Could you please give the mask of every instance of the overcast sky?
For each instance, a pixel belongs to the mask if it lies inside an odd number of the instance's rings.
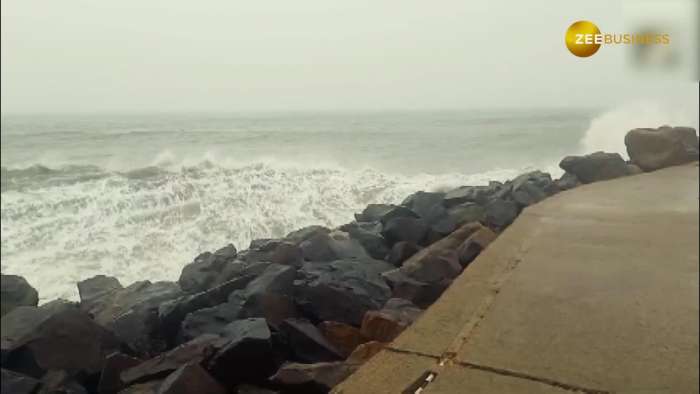
[[[243,111],[248,110],[458,108],[560,106],[606,106],[644,95],[697,95],[697,84],[641,81],[625,71],[623,49],[606,46],[587,60],[573,57],[564,47],[564,32],[570,23],[584,18],[593,21],[604,31],[622,31],[625,13],[621,4],[612,0],[590,1],[427,1],[423,0],[369,1],[298,0],[294,1],[90,0],[48,1],[26,0],[2,0],[2,112],[199,111]]]

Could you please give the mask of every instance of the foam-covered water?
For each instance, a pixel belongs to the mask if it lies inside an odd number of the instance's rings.
[[[412,113],[296,114],[99,116],[19,116],[2,118],[2,272],[23,275],[40,291],[42,302],[59,297],[76,299],[76,282],[97,274],[114,275],[125,285],[137,280],[176,280],[182,268],[200,252],[215,249],[231,242],[243,250],[252,239],[281,236],[304,225],[320,224],[332,227],[348,222],[368,203],[397,203],[416,190],[435,190],[510,178],[535,168],[559,173],[555,166],[565,154],[577,153],[595,112],[543,111]]]

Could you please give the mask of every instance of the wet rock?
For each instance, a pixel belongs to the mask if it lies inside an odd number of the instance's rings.
[[[389,300],[382,310],[376,311],[368,311],[365,315],[361,327],[361,332],[363,337],[380,342],[391,342],[404,330],[414,322],[423,311],[409,301],[395,298]]]
[[[644,171],[638,166],[637,165],[628,163],[627,166],[627,171],[629,175],[636,175],[644,173]]]
[[[227,390],[218,382],[205,370],[198,363],[189,363],[180,367],[171,374],[161,383],[158,393],[163,394],[226,394]]]
[[[515,202],[497,199],[488,203],[485,207],[485,215],[484,222],[489,226],[495,229],[503,229],[512,223],[517,217],[519,213],[518,207]]]
[[[497,238],[497,234],[488,228],[484,227],[475,232],[460,245],[457,252],[459,257],[459,261],[462,266],[465,267],[470,263],[492,242]]]
[[[428,232],[428,226],[424,219],[409,217],[398,217],[390,220],[385,224],[382,230],[382,234],[389,244],[393,245],[398,242],[404,241],[416,244],[422,244],[425,239]]]
[[[323,226],[316,225],[312,225],[303,228],[292,232],[286,235],[284,239],[296,245],[316,235],[321,234],[328,234],[331,230]]]
[[[237,303],[240,307],[239,318],[252,317],[264,317],[271,325],[277,327],[284,319],[298,315],[292,298],[294,290],[293,285],[296,274],[294,267],[278,264],[270,264],[267,269],[247,285],[243,290],[233,292],[229,297],[228,302],[233,304]]]
[[[620,155],[616,153],[607,153],[599,151],[585,156],[567,156],[560,162],[559,166],[565,171],[573,174],[583,183],[588,183],[612,179],[628,175],[628,171],[626,163]]]
[[[160,386],[163,380],[156,380],[138,384],[132,385],[119,392],[119,394],[157,394]]]
[[[302,251],[303,256],[306,261],[326,262],[339,259],[358,258],[363,258],[368,256],[361,244],[350,237],[347,233],[337,231],[329,233],[323,233],[317,234],[300,243],[299,245]]]
[[[512,200],[518,204],[520,208],[523,208],[541,201],[547,197],[559,192],[559,188],[552,180],[550,174],[539,171],[534,171],[520,175],[511,182],[511,191],[510,193]]]
[[[341,352],[334,347],[323,335],[320,330],[308,321],[304,319],[291,318],[285,320],[280,326],[280,330],[285,336],[295,359],[302,362],[309,363],[338,360],[342,358]]]
[[[80,308],[94,316],[104,307],[99,301],[104,298],[109,294],[118,290],[122,290],[123,288],[117,278],[103,275],[96,275],[96,276],[86,279],[77,283],[80,299]]]
[[[37,306],[38,302],[38,293],[23,277],[15,275],[6,275],[2,274],[0,277],[0,316],[3,316],[15,308],[21,306]]]
[[[385,240],[381,234],[382,226],[380,222],[353,222],[340,227],[339,229],[349,234],[350,238],[356,240],[365,250],[368,255],[375,259],[383,259],[389,251],[389,248]]]
[[[411,261],[411,264],[406,264],[400,268],[405,274],[414,279],[426,283],[440,283],[444,281],[453,279],[460,274],[462,268],[459,263],[458,254],[453,250],[435,250],[423,256],[420,260]]]
[[[277,366],[274,360],[271,339],[271,333],[265,320],[259,317],[235,321],[227,326],[225,337],[229,342],[217,352],[207,364],[210,372],[219,382],[224,382],[227,387],[232,387],[241,383],[249,383],[264,380],[274,372]]]
[[[419,218],[418,214],[406,207],[388,204],[370,204],[362,211],[364,212],[355,215],[356,220],[359,222],[379,222],[384,225],[394,218],[405,217]]]
[[[212,253],[208,252],[203,253],[196,257],[194,261],[183,268],[178,283],[183,291],[189,293],[198,293],[206,290],[230,279],[225,273],[229,270],[229,265],[233,263],[237,255],[237,249],[231,244]]]
[[[7,345],[7,356],[3,366],[36,377],[42,376],[47,370],[67,370],[88,375],[99,373],[102,369],[106,356],[120,349],[121,343],[112,333],[93,321],[87,313],[80,311],[76,308],[66,308],[52,314],[47,318],[40,314],[30,318],[31,322],[12,327],[10,335],[15,335],[23,331],[29,331],[22,335],[11,339]],[[3,327],[3,346],[6,339],[5,327]],[[8,315],[2,320],[4,326],[6,318],[12,316]]]
[[[162,379],[180,367],[188,363],[199,363],[204,361],[211,357],[226,341],[217,335],[203,335],[195,339],[141,363],[122,372],[120,376],[123,382],[128,386],[153,380]]]
[[[634,129],[628,132],[625,137],[625,144],[631,161],[645,171],[652,171],[671,166],[678,165],[698,160],[699,155],[698,138],[695,129],[687,127],[676,127],[662,126],[657,129],[645,128]]]
[[[365,312],[369,310],[377,309],[386,302],[391,293],[389,288],[381,277],[381,273],[389,270],[394,267],[383,261],[368,259],[359,260],[339,260],[328,263],[306,263],[298,272],[298,278],[294,283],[296,300],[307,316],[312,316],[317,321],[330,320],[359,325]]]
[[[386,259],[387,262],[397,267],[401,267],[402,263],[422,249],[421,247],[413,243],[405,241],[395,243]]]
[[[445,193],[437,192],[429,192],[419,191],[407,197],[401,204],[403,206],[418,214],[418,216],[427,220],[440,212],[440,208],[444,209],[443,204],[443,200],[445,197]]]
[[[359,345],[347,359],[346,362],[350,364],[363,364],[386,347],[386,343],[375,341],[370,341]]]
[[[452,283],[448,280],[441,283],[436,283],[428,284],[411,278],[400,270],[395,270],[386,272],[382,274],[383,277],[392,289],[392,297],[395,297],[410,300],[420,307],[425,308],[429,306],[438,299],[444,290]]]
[[[483,220],[485,215],[485,211],[483,207],[475,203],[467,202],[451,207],[448,211],[448,216],[455,224],[455,229],[467,223],[474,222],[478,222]],[[446,234],[446,235],[452,232],[452,231]]]
[[[567,190],[572,189],[580,185],[581,183],[575,175],[568,172],[565,172],[562,177],[557,180],[556,183],[560,190]]]
[[[300,267],[304,259],[302,251],[300,247],[292,242],[281,240],[260,240],[251,242],[249,250],[240,253],[239,258],[247,262],[256,262],[263,261],[276,264],[287,265],[295,267]]]
[[[4,369],[2,369],[0,379],[0,392],[4,394],[30,394],[34,393],[39,384],[39,380],[28,376]]]
[[[382,309],[383,312],[396,317],[396,319],[407,326],[412,324],[424,311],[409,301],[401,298],[390,298]]]
[[[122,372],[141,363],[142,361],[119,352],[115,352],[107,356],[100,377],[97,389],[99,394],[115,394],[126,387],[120,376]]]
[[[180,297],[174,300],[167,301],[160,305],[158,309],[158,316],[160,323],[160,328],[167,340],[169,344],[174,344],[183,322],[188,314],[207,308],[211,308],[226,302],[231,293],[237,290],[244,289],[255,277],[255,273],[249,274],[244,272],[238,277],[215,287],[204,292]],[[190,340],[205,332],[199,331],[195,334],[189,334],[185,341]],[[222,326],[228,323],[227,320]]]
[[[185,343],[205,334],[212,334],[219,335],[223,333],[225,326],[241,317],[241,306],[239,302],[232,303],[226,302],[213,307],[200,309],[194,312],[187,314],[181,325],[176,341],[178,343]]]
[[[319,323],[318,328],[322,334],[333,346],[340,354],[344,358],[350,355],[357,346],[367,341],[367,339],[363,337],[359,329],[345,323],[329,321]]]
[[[493,182],[486,186],[463,186],[447,192],[444,198],[444,203],[448,208],[468,202],[475,203],[481,205],[486,204],[492,196],[498,192],[503,185],[497,182]]]
[[[325,363],[308,364],[290,363],[283,365],[271,379],[271,381],[288,389],[296,392],[312,394],[319,393],[327,393],[329,390],[343,381],[357,369],[358,365],[341,362],[323,362]]]
[[[75,379],[73,375],[63,370],[50,370],[41,379],[41,387],[37,394],[88,394],[88,390]]]

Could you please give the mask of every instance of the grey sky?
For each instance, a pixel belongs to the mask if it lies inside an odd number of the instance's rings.
[[[303,109],[371,109],[566,106],[597,106],[614,104],[642,95],[697,94],[697,85],[672,82],[642,82],[625,71],[623,50],[603,48],[591,58],[578,59],[564,48],[564,31],[574,20],[589,19],[606,31],[622,31],[624,17],[620,3],[613,1],[438,1],[412,0],[390,1],[339,1],[317,0],[279,1],[151,1],[135,0],[101,1],[73,0],[65,1],[2,0],[2,112],[187,111],[291,110]]]

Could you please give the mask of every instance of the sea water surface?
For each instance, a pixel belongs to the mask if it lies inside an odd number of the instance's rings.
[[[98,274],[117,276],[124,286],[138,280],[176,280],[183,266],[199,253],[233,243],[242,250],[255,238],[278,237],[302,226],[317,224],[333,227],[347,222],[368,203],[397,203],[416,190],[444,190],[461,185],[484,184],[491,180],[506,180],[528,170],[540,169],[560,175],[557,164],[563,156],[581,152],[581,143],[597,111],[591,110],[541,110],[520,110],[409,112],[270,113],[111,115],[8,115],[2,117],[1,203],[2,237],[1,258],[2,272],[25,276],[39,291],[42,302],[59,297],[77,299],[76,282]]]

